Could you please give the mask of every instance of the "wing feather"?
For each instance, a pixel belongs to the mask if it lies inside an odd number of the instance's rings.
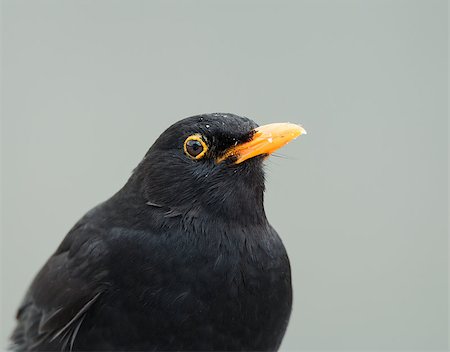
[[[72,350],[83,321],[92,306],[98,303],[102,295],[108,289],[109,284],[106,278],[108,273],[105,258],[108,254],[108,250],[104,240],[104,234],[102,230],[86,225],[77,225],[66,237],[52,257],[47,262],[35,278],[29,289],[17,314],[18,324],[11,338],[13,343],[11,347],[14,351],[47,350]]]

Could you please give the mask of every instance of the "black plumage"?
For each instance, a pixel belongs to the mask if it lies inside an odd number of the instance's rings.
[[[257,125],[249,119],[230,114],[207,114],[187,118],[171,126],[156,140],[123,188],[108,200],[91,210],[73,227],[33,281],[17,314],[17,326],[13,333],[11,348],[16,351],[82,350],[87,351],[114,350],[145,351],[170,350],[275,350],[279,347],[289,320],[292,298],[289,260],[281,240],[266,218],[263,205],[264,179],[263,165],[264,153],[237,163],[239,154],[228,151],[253,140]],[[203,141],[207,150],[200,160],[193,155],[203,148]],[[200,141],[184,143],[189,136],[199,136]]]

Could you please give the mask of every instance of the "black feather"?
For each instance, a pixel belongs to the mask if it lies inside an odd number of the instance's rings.
[[[249,140],[256,125],[249,119],[230,114],[208,114],[185,119],[168,128],[152,146],[127,183],[118,193],[86,214],[69,233],[35,278],[17,314],[18,324],[12,336],[12,349],[16,351],[68,351],[133,350],[137,351],[176,350],[275,350],[279,347],[290,316],[292,297],[289,260],[281,240],[266,218],[263,205],[264,177],[262,158],[256,157],[236,166],[230,159],[218,164],[216,160],[229,146]],[[201,134],[208,143],[208,152],[202,160],[192,160],[183,153],[183,141],[193,133]]]

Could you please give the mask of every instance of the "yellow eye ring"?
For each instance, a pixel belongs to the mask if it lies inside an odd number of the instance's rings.
[[[185,140],[184,145],[184,151],[186,155],[195,160],[199,160],[200,159],[205,155],[208,150],[208,148],[201,135],[199,134],[195,134],[190,136]]]

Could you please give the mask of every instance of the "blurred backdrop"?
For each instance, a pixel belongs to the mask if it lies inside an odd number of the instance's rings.
[[[309,133],[280,151],[284,158],[272,157],[267,164],[266,210],[268,217],[283,239],[291,259],[295,293],[292,317],[282,350],[443,350],[447,348],[447,278],[448,181],[447,156],[447,1],[349,1],[326,0],[290,1],[41,1],[8,0],[2,3],[2,278],[1,348],[14,325],[14,313],[31,280],[79,216],[120,189],[156,137],[177,119],[204,112],[231,112],[252,118],[261,124],[286,121],[302,123]]]

